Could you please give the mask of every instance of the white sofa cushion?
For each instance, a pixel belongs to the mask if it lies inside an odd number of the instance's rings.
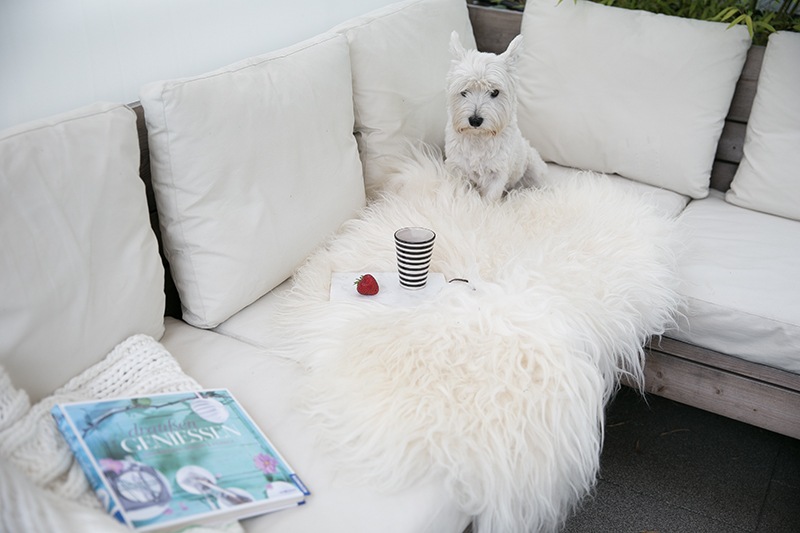
[[[218,326],[213,330],[219,333],[261,348],[268,349],[285,342],[281,334],[281,327],[273,318],[283,298],[289,297],[293,279],[290,278],[274,289]]]
[[[139,148],[134,112],[122,105],[100,103],[0,132],[0,241],[3,245],[0,267],[0,292],[2,296],[2,334],[0,338],[0,361],[8,370],[17,386],[25,389],[35,400],[42,397],[82,370],[101,359],[116,344],[133,333],[146,333],[158,339],[163,332],[164,294],[164,272],[149,218],[144,186],[139,177]]]
[[[738,207],[724,201],[723,193],[713,190],[707,199],[691,202],[681,216],[688,235],[686,247],[679,264],[679,274],[682,281],[681,292],[689,299],[685,317],[679,317],[679,330],[667,336],[755,362],[769,365],[800,374],[800,316],[798,274],[800,270],[800,223]]]
[[[474,49],[475,43],[466,3],[462,0],[406,0],[351,20],[334,29],[348,38],[352,63],[356,132],[364,168],[365,182],[369,191],[380,187],[384,176],[384,165],[391,162],[391,156],[403,151],[406,139],[421,140],[443,148],[446,119],[445,81],[451,60],[448,44],[452,31],[458,31],[463,44]]]
[[[725,200],[736,205],[794,219],[800,221],[800,125],[800,41],[800,34],[791,32],[781,32],[771,35],[764,56],[756,94],[747,126],[742,159]]]
[[[606,176],[621,189],[640,195],[645,198],[652,205],[653,209],[666,217],[673,218],[679,215],[689,202],[690,198],[672,191],[624,178],[618,175],[611,174]],[[594,179],[603,175],[588,171],[571,168],[549,163],[547,175],[544,179],[542,185],[556,184],[571,179],[576,176],[580,176],[586,179]]]
[[[325,34],[288,48],[245,60],[201,76],[149,84],[140,91],[149,137],[153,179],[166,253],[182,303],[184,320],[199,327],[213,327],[284,281],[321,240],[364,205],[364,186],[353,128],[352,92],[347,41],[338,34]]]
[[[306,371],[296,362],[271,355],[268,351],[210,331],[200,330],[168,317],[166,332],[161,342],[178,361],[184,370],[206,388],[228,387],[298,474],[311,492],[306,504],[294,509],[268,514],[242,522],[249,533],[290,532],[367,533],[389,531],[400,533],[434,533],[463,531],[471,517],[459,511],[449,497],[441,479],[416,484],[406,489],[383,494],[372,487],[348,482],[347,473],[331,455],[321,453],[316,444],[319,435],[312,419],[296,407],[296,387]],[[269,323],[269,315],[262,318]]]
[[[525,36],[525,47],[519,61],[519,124],[523,133],[546,160],[573,167],[616,174],[696,198],[707,196],[711,168],[727,111],[750,44],[746,29],[740,26],[728,29],[726,24],[698,21],[606,6],[585,1],[528,0],[520,32]]]

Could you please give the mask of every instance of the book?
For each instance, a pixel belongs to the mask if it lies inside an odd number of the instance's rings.
[[[174,530],[190,525],[210,525],[223,523],[302,504],[310,493],[295,472],[227,389],[216,389],[191,392],[158,394],[136,397],[57,404],[51,413],[104,508],[119,521],[138,531],[157,532]]]

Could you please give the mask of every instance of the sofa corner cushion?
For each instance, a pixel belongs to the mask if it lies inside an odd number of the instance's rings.
[[[214,327],[285,280],[316,246],[364,205],[364,186],[353,128],[352,91],[348,46],[345,38],[331,32],[282,50],[251,58],[200,76],[150,84],[140,91],[149,135],[153,180],[166,254],[181,298],[184,320],[198,327]]]
[[[680,292],[687,298],[687,308],[678,318],[678,330],[666,335],[686,342],[795,373],[800,372],[800,307],[797,302],[800,292],[796,274],[800,269],[800,224],[792,220],[738,207],[725,201],[723,192],[712,190],[707,198],[691,202],[680,216],[686,241],[679,259]]]
[[[139,176],[139,145],[134,112],[123,105],[98,103],[0,132],[0,182],[4,191],[0,201],[0,240],[3,244],[0,280],[2,291],[2,335],[0,339],[0,363],[8,370],[17,385],[25,389],[33,399],[42,397],[73,375],[101,359],[120,340],[134,333],[146,333],[158,339],[163,333],[164,293],[164,273],[155,237],[151,229],[144,185]]]
[[[727,29],[727,24],[685,19],[601,5],[583,0],[572,1],[530,0],[526,6],[521,29],[526,45],[519,62],[520,83],[519,122],[523,133],[546,160],[572,167],[617,174],[699,199],[708,194],[710,174],[722,128],[750,43],[746,29],[740,26]]]
[[[451,32],[456,30],[466,48],[475,48],[475,43],[467,6],[463,0],[407,0],[380,9],[347,22],[333,29],[346,36],[349,42],[353,73],[353,84],[356,127],[367,189],[371,190],[379,187],[383,180],[384,161],[403,151],[406,140],[420,140],[443,148],[445,127],[447,117],[445,95],[446,76],[452,59],[448,47]]]
[[[765,52],[756,93],[746,131],[742,159],[726,197],[727,201],[736,205],[800,221],[800,96],[800,34],[791,32],[779,32],[770,36]]]

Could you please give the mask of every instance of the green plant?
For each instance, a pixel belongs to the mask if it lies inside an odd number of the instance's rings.
[[[800,0],[773,0],[768,9],[759,8],[759,0],[589,0],[600,4],[628,9],[633,9],[686,18],[729,23],[729,27],[741,24],[746,26],[755,44],[765,44],[770,34],[776,31],[793,31],[800,32]],[[517,10],[523,10],[526,0],[484,0],[479,3]]]
[[[523,11],[525,4],[525,0],[472,0],[471,4],[473,3],[507,9],[517,11]]]
[[[725,22],[730,21],[729,27],[739,24],[745,24],[752,38],[756,44],[765,44],[769,34],[781,30],[800,31],[800,16],[796,15],[800,0],[782,0],[777,10],[771,11],[758,10],[758,0],[751,0],[747,2],[740,2],[746,5],[733,5],[725,8],[710,20]]]

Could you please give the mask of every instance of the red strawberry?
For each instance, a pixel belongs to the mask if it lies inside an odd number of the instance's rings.
[[[356,288],[359,294],[371,296],[377,294],[379,291],[379,286],[375,278],[370,274],[365,274],[357,279],[355,283],[356,284]]]

